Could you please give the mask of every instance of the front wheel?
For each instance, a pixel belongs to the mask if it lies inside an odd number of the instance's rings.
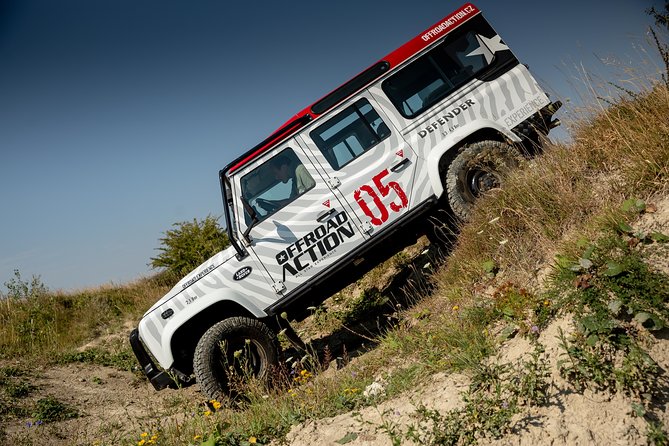
[[[226,397],[237,393],[231,384],[233,379],[253,377],[262,380],[267,380],[271,371],[278,363],[278,347],[275,335],[269,327],[258,320],[246,317],[233,317],[219,322],[208,329],[199,341],[195,350],[193,364],[194,372],[202,392],[210,399],[221,400]]]
[[[520,164],[522,157],[518,150],[506,143],[487,140],[465,146],[448,167],[446,178],[446,186],[449,204],[456,217],[463,221],[468,221],[477,198],[486,192],[501,186],[507,173]]]

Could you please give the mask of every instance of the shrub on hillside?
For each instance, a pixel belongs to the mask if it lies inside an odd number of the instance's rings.
[[[173,224],[174,229],[168,230],[160,241],[162,246],[158,250],[162,252],[156,257],[152,258],[150,265],[154,268],[165,268],[167,273],[175,278],[183,276],[209,258],[229,245],[229,241],[227,235],[218,223],[217,219],[208,215],[203,221],[194,220],[187,222],[181,222]]]
[[[8,291],[6,297],[17,299],[26,299],[40,296],[48,293],[48,288],[41,280],[40,276],[33,275],[30,282],[23,280],[19,270],[15,268],[14,273],[14,277],[4,283],[4,284]]]

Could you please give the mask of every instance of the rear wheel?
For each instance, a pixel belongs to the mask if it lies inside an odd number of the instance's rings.
[[[278,347],[275,335],[270,328],[258,320],[246,317],[233,317],[219,322],[208,329],[197,344],[194,355],[193,366],[196,378],[202,391],[208,398],[220,400],[239,393],[233,384],[246,378],[253,377],[262,380],[267,380],[271,371],[278,363]]]
[[[518,150],[508,144],[502,142],[487,140],[465,146],[448,167],[446,178],[446,186],[449,204],[456,217],[464,221],[468,220],[473,209],[476,199],[486,192],[501,186],[507,173],[520,164],[522,157]]]

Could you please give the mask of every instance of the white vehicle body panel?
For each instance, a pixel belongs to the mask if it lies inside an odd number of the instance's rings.
[[[519,64],[515,67],[495,80],[488,82],[474,80],[450,95],[428,112],[413,120],[405,118],[399,113],[384,93],[379,81],[369,89],[378,104],[387,114],[395,128],[399,129],[403,137],[427,166],[428,175],[417,175],[412,193],[418,201],[422,201],[433,195],[440,197],[444,191],[443,180],[439,174],[439,161],[446,152],[464,139],[482,129],[489,129],[497,131],[511,141],[518,143],[521,139],[510,130],[519,123],[519,119],[530,116],[551,102],[538,85],[525,66]]]
[[[373,97],[364,91],[335,108],[330,119],[323,120],[300,134],[301,138],[320,171],[322,177],[339,185],[333,191],[341,203],[357,217],[357,221],[368,229],[363,233],[368,237],[372,237],[382,229],[390,225],[413,207],[416,202],[412,194],[414,180],[417,168],[417,155],[392,126],[383,110],[376,106]],[[335,171],[310,136],[310,132],[328,124],[329,120],[338,118],[338,114],[360,99],[368,100],[376,113],[389,128],[390,135],[345,165]],[[393,185],[385,196],[379,190],[389,184]],[[380,202],[380,206],[375,203],[375,199]],[[373,182],[376,176],[378,184]]]
[[[229,248],[212,257],[183,279],[167,294],[146,312],[139,325],[140,337],[162,367],[166,369],[172,365],[173,357],[171,343],[174,332],[184,323],[199,313],[208,309],[217,302],[228,300],[241,305],[257,318],[266,317],[265,308],[277,300],[268,292],[271,288],[263,268],[254,257],[249,256],[240,261],[236,258],[234,249]],[[236,272],[251,267],[250,273],[240,280],[234,280]],[[171,310],[172,315],[164,319],[162,315]]]
[[[439,165],[444,156],[453,156],[460,146],[478,132],[494,133],[507,141],[518,143],[522,140],[512,129],[549,105],[550,101],[525,66],[517,62],[506,71],[482,80],[476,77],[460,86],[413,118],[398,108],[384,89],[384,82],[439,45],[442,41],[435,38],[434,42],[330,109],[283,140],[253,154],[226,173],[234,221],[230,223],[236,238],[247,252],[240,255],[231,247],[211,258],[183,279],[145,314],[139,325],[139,336],[163,369],[169,369],[175,361],[172,350],[174,335],[182,325],[221,302],[233,302],[258,319],[266,318],[276,306],[313,282],[326,276],[344,259],[351,260],[351,254],[373,242],[376,235],[393,230],[395,223],[445,193]],[[242,181],[252,175],[260,165],[267,164],[289,148],[314,181],[315,185],[275,212],[270,211],[249,229],[250,220],[247,201]],[[380,119],[382,124],[368,129],[379,137],[377,141],[340,166],[323,148],[319,129],[335,128],[333,123],[349,110],[366,101]],[[465,55],[484,55],[489,64],[496,54],[510,51],[498,36],[477,37],[481,47]],[[474,10],[467,3],[458,14]],[[389,133],[382,136],[381,125],[386,125]],[[356,110],[362,121],[363,112]],[[242,235],[248,231],[247,241]]]
[[[353,219],[351,214],[320,175],[314,163],[296,140],[290,139],[265,155],[247,168],[241,170],[234,180],[233,187],[238,191],[240,178],[249,173],[260,163],[288,149],[292,149],[315,182],[315,186],[291,203],[252,227],[250,233],[251,243],[247,246],[251,255],[256,257],[268,276],[268,281],[282,291],[277,292],[270,288],[271,294],[276,299],[287,295],[305,282],[327,270],[331,265],[337,262],[342,255],[363,243],[364,239]],[[243,222],[243,215],[238,213],[236,221]],[[246,231],[246,226],[242,224],[239,231]],[[236,209],[244,209],[240,202]],[[235,197],[239,197],[241,193],[235,193]]]

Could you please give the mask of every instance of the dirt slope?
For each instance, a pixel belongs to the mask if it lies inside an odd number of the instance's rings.
[[[632,401],[626,397],[586,391],[582,393],[576,392],[572,386],[559,376],[556,364],[561,352],[558,343],[558,332],[561,327],[567,334],[571,329],[569,319],[563,318],[552,323],[540,336],[538,341],[544,346],[551,365],[551,380],[550,400],[546,406],[529,410],[515,417],[516,425],[514,432],[497,441],[485,440],[486,445],[646,445],[646,421],[633,415]],[[416,424],[416,419],[412,416],[420,404],[443,414],[463,404],[461,396],[468,386],[468,377],[457,374],[436,374],[418,389],[407,394],[361,410],[356,413],[348,413],[336,417],[308,422],[292,429],[286,438],[291,446],[324,445],[335,445],[349,438],[355,438],[344,443],[353,446],[392,446],[391,436],[387,433],[387,425],[405,431],[409,425]],[[502,348],[497,360],[503,363],[513,363],[533,348],[528,340],[519,338],[508,341]],[[653,358],[666,369],[669,364],[669,339],[658,339],[652,352]],[[664,426],[669,426],[669,414],[664,401],[665,410],[661,421]]]
[[[189,389],[174,390],[168,389],[157,393],[148,382],[140,379],[132,373],[101,366],[85,364],[70,364],[36,371],[30,382],[38,388],[30,398],[34,400],[50,396],[78,410],[81,417],[65,421],[45,423],[37,426],[38,421],[34,416],[10,421],[4,427],[10,439],[22,439],[23,444],[58,445],[93,444],[104,440],[104,444],[111,444],[128,434],[132,435],[142,431],[154,421],[164,417],[176,415],[175,411],[183,402],[190,401],[197,402],[202,399],[195,385]]]
[[[499,440],[493,442],[486,440],[487,444],[504,445],[565,445],[586,444],[609,445],[646,445],[646,421],[633,415],[632,400],[621,395],[613,395],[588,391],[579,393],[558,374],[557,363],[562,351],[558,344],[559,328],[568,334],[572,330],[569,318],[563,318],[553,322],[537,339],[545,348],[550,365],[552,385],[549,402],[545,407],[536,408],[517,416],[514,432]],[[462,404],[461,393],[467,389],[467,378],[460,375],[437,374],[430,378],[421,388],[373,407],[327,419],[311,421],[293,428],[287,438],[290,446],[304,446],[316,444],[333,445],[344,443],[351,446],[364,445],[392,445],[391,436],[386,433],[388,425],[392,425],[405,431],[409,425],[415,424],[414,414],[417,405],[422,404],[443,414]],[[658,231],[665,234],[669,233],[669,196],[655,201],[657,210],[642,216],[635,227],[646,232]],[[533,349],[530,342],[522,338],[514,338],[503,345],[497,360],[501,363],[513,363]],[[669,369],[669,330],[665,330],[652,340],[651,356],[665,372]],[[669,255],[664,247],[652,256],[652,267],[669,274]],[[665,428],[669,427],[668,399],[659,402],[663,410],[659,420]],[[669,388],[669,383],[665,383],[665,396]]]
[[[38,388],[29,398],[35,400],[50,395],[76,408],[82,416],[68,421],[45,423],[37,426],[33,417],[6,420],[3,426],[8,444],[72,445],[114,444],[126,435],[135,435],[158,425],[158,421],[167,417],[185,418],[192,414],[181,413],[183,407],[193,406],[204,401],[196,386],[180,390],[154,391],[150,384],[131,373],[94,365],[72,364],[35,371],[29,382]],[[575,444],[636,445],[646,444],[646,425],[644,420],[633,415],[632,401],[624,396],[589,392],[579,393],[559,376],[556,365],[561,353],[556,335],[561,327],[566,333],[571,329],[569,319],[564,318],[554,322],[540,334],[538,341],[544,345],[550,363],[552,385],[549,404],[524,412],[516,417],[516,430],[492,445],[571,445]],[[443,413],[463,405],[461,396],[470,383],[467,376],[456,374],[437,374],[427,378],[419,388],[371,407],[321,420],[312,420],[292,428],[286,442],[292,446],[341,444],[356,445],[391,445],[391,438],[387,433],[388,428],[404,429],[415,420],[411,417],[419,403]],[[669,233],[669,197],[654,201],[658,211],[644,214],[636,226],[646,231]],[[531,349],[529,342],[522,338],[514,338],[502,345],[497,360],[503,363],[516,361]],[[665,371],[669,370],[669,330],[652,339],[651,356]],[[658,251],[652,260],[655,268],[669,273],[669,256],[666,251]],[[669,414],[665,397],[659,421],[665,428],[669,427]]]

